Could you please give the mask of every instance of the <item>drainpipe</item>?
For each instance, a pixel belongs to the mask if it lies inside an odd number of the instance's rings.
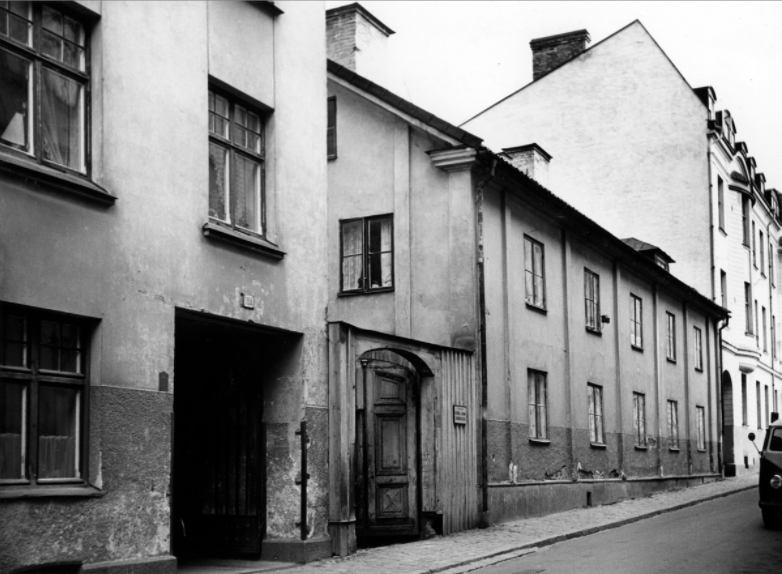
[[[718,335],[717,340],[718,347],[717,359],[718,374],[716,388],[716,396],[718,408],[716,408],[718,436],[718,447],[717,451],[718,461],[718,468],[722,474],[724,474],[723,461],[724,463],[723,450],[724,443],[723,438],[723,425],[724,415],[723,413],[724,405],[722,401],[722,374],[723,370],[722,353],[722,332],[724,328],[728,327],[730,319],[729,313],[724,320],[724,325],[720,326],[717,331]]]
[[[488,452],[487,429],[488,379],[486,360],[487,345],[486,322],[485,283],[483,240],[483,189],[494,178],[497,161],[497,157],[492,157],[489,173],[478,184],[476,188],[476,215],[478,284],[479,292],[479,324],[481,363],[481,406],[482,410],[481,429],[481,470],[482,494],[481,509],[484,514],[488,511]]]

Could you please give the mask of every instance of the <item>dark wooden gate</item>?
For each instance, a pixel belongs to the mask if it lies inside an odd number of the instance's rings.
[[[358,492],[358,536],[415,535],[419,533],[418,456],[417,375],[409,369],[383,361],[369,360],[363,369],[358,397],[358,449],[360,466]]]
[[[257,356],[242,335],[232,335],[229,330],[199,327],[177,341],[176,355],[175,408],[174,515],[175,552],[179,556],[206,556],[258,555],[265,528],[263,460],[262,396]]]

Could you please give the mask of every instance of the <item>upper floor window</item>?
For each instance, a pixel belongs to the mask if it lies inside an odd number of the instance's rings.
[[[719,228],[725,232],[725,221],[724,198],[724,184],[722,179],[719,175],[717,178],[718,204],[718,214]]]
[[[768,267],[769,277],[772,285],[775,285],[774,272],[774,267],[773,263],[774,259],[774,254],[773,243],[769,240],[768,259]]]
[[[547,377],[546,373],[532,370],[528,370],[528,377],[529,419],[529,438],[546,439],[547,437]]]
[[[747,378],[746,374],[741,373],[741,386],[742,408],[742,425],[747,426],[748,424],[748,397],[747,382]]]
[[[34,158],[38,161],[81,173],[87,172],[86,142],[87,128],[86,105],[89,76],[87,65],[87,44],[84,26],[56,5],[33,2],[15,2],[1,1],[0,6],[0,144],[4,147]]]
[[[544,247],[542,243],[529,237],[525,236],[524,241],[525,272],[526,294],[526,303],[542,309],[546,308],[545,286],[544,257]]]
[[[763,351],[766,352],[768,351],[767,323],[767,314],[765,306],[762,309],[762,315],[761,313],[762,320],[763,342]]]
[[[666,311],[667,321],[667,359],[671,361],[676,361],[676,340],[675,317],[672,313]]]
[[[750,200],[746,197],[742,195],[742,213],[743,235],[743,245],[748,246],[750,245]]]
[[[759,247],[760,263],[760,268],[761,274],[765,276],[766,271],[765,270],[765,246],[764,233],[761,231],[759,231],[759,244],[758,242]]]
[[[264,157],[264,128],[261,113],[225,94],[209,89],[209,217],[234,227],[265,236],[265,203],[264,182],[265,176]]]
[[[745,329],[746,334],[753,334],[752,310],[751,303],[751,286],[749,282],[744,282],[745,300]]]
[[[728,307],[727,280],[727,275],[725,271],[721,269],[720,274],[721,296],[721,302],[723,309]]]
[[[586,328],[591,331],[599,332],[601,328],[599,286],[599,276],[585,268],[584,273],[585,306]]]
[[[655,263],[660,267],[666,270],[667,271],[669,271],[669,265],[668,261],[661,256],[657,254],[656,254],[654,258]]]
[[[705,407],[700,406],[696,406],[696,419],[697,441],[697,449],[701,451],[705,450],[706,446],[705,441]]]
[[[337,130],[336,97],[329,97],[327,100],[327,159],[337,159]]]
[[[88,391],[86,372],[87,338],[85,323],[70,317],[10,306],[0,306],[0,455],[0,486],[31,486],[68,483],[85,483],[86,443],[85,395]]]
[[[667,400],[667,417],[668,429],[669,447],[672,449],[678,449],[679,447],[678,407],[678,402],[673,400]]]
[[[635,438],[635,445],[641,447],[646,447],[647,443],[646,437],[645,414],[645,394],[633,392],[633,423]]]
[[[394,262],[393,257],[393,215],[385,215],[374,217],[349,220],[340,222],[341,250],[341,292],[365,292],[387,290],[393,289]]]
[[[631,294],[631,310],[630,335],[632,348],[633,347],[640,349],[643,347],[643,334],[642,311],[642,302],[641,298]]]
[[[588,386],[588,411],[590,434],[590,442],[600,444],[605,444],[603,416],[603,390],[601,386],[595,385],[590,383]]]
[[[702,335],[702,331],[699,327],[694,327],[694,341],[695,363],[695,369],[699,371],[703,371],[703,352]]]

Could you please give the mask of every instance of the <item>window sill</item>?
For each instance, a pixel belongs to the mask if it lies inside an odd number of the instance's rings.
[[[669,357],[666,357],[667,362],[674,364],[676,364],[676,359],[673,359]]]
[[[634,445],[634,449],[640,451],[648,451],[649,447],[647,446],[639,445],[635,444],[637,445]]]
[[[590,447],[596,449],[605,450],[608,446],[604,443],[600,443],[590,442]]]
[[[678,447],[669,447],[669,452],[673,452],[676,453],[680,452],[680,448]]]
[[[728,236],[727,232],[721,227],[720,226],[719,231],[726,237]]]
[[[708,451],[704,448],[699,448],[698,447],[697,452],[701,453],[705,453]]]
[[[32,486],[10,487],[0,488],[0,499],[44,498],[45,497],[71,497],[92,498],[104,496],[104,492],[96,487],[89,485],[57,485],[55,486]]]
[[[602,337],[602,332],[601,330],[588,327],[585,327],[586,332],[596,336]]]
[[[634,345],[631,344],[631,348],[635,351],[639,352],[643,352],[643,347],[641,347]]]
[[[543,307],[541,307],[529,302],[526,302],[526,306],[529,310],[545,315],[547,315],[547,309]]]
[[[549,439],[539,438],[529,437],[529,443],[532,444],[536,444],[541,445],[543,446],[550,445],[551,441]]]
[[[356,296],[369,295],[381,293],[389,293],[394,291],[394,287],[393,286],[389,287],[379,288],[363,291],[348,291],[340,292],[336,295],[339,297],[349,297]]]
[[[98,185],[87,179],[61,171],[34,161],[0,152],[0,172],[5,172],[16,178],[28,183],[37,189],[50,190],[76,196],[93,203],[107,207],[112,206],[117,198]]]
[[[698,372],[704,372],[704,369],[702,368],[695,367],[695,371]]]
[[[202,228],[204,236],[212,240],[221,241],[240,248],[247,250],[278,260],[282,260],[286,253],[266,240],[258,236],[251,235],[220,224],[213,221],[208,221]]]

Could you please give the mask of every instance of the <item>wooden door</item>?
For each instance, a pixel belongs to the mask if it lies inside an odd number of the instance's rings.
[[[252,354],[242,350],[241,342],[226,333],[219,336],[203,337],[191,342],[181,354],[177,347],[175,405],[175,459],[174,478],[176,555],[229,556],[258,555],[264,531],[264,502],[262,446],[264,442],[261,423],[262,399],[259,371],[252,363]]]
[[[418,469],[417,376],[408,369],[381,361],[370,361],[363,371],[363,397],[358,397],[366,407],[359,423],[364,434],[359,440],[359,450],[362,461],[363,470],[359,487],[359,536],[414,535],[419,533]]]

